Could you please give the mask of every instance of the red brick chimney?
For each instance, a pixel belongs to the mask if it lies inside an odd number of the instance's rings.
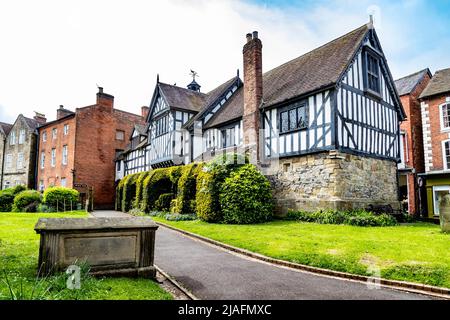
[[[36,122],[41,125],[45,124],[47,119],[46,120],[45,114],[39,113],[35,111],[35,116],[33,117]]]
[[[144,119],[145,121],[146,119],[149,111],[149,107],[145,106],[142,106],[141,109],[141,114]]]
[[[262,61],[262,43],[258,36],[258,32],[254,31],[251,35],[249,32],[246,36],[247,42],[243,48],[243,60],[244,82],[244,103],[243,124],[244,146],[251,151],[251,158],[252,162],[260,163],[259,129],[260,131],[260,113],[259,108],[261,104],[263,95]]]
[[[57,108],[57,120],[58,120],[64,117],[73,113],[72,111],[65,109],[63,105],[60,105],[58,110]]]
[[[103,92],[103,87],[98,87],[99,90],[97,94],[97,105],[99,105],[111,110],[112,112],[114,101],[114,96],[107,94]]]

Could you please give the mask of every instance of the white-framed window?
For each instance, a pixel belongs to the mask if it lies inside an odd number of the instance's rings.
[[[125,136],[125,132],[121,130],[116,130],[116,140],[120,140],[123,141]]]
[[[57,137],[57,128],[53,128],[52,131],[52,139],[56,139]]]
[[[18,153],[17,162],[17,169],[22,169],[23,167],[24,158],[24,154],[22,153]]]
[[[16,141],[16,135],[15,131],[11,131],[10,134],[10,145],[15,145]]]
[[[41,170],[42,169],[46,168],[45,167],[45,152],[41,152],[40,163]]]
[[[6,157],[6,167],[7,169],[11,169],[12,167],[12,154],[7,154]]]
[[[56,163],[56,150],[54,147],[51,151],[51,166],[54,167],[55,167]]]
[[[435,216],[439,216],[439,200],[444,196],[447,194],[450,194],[450,186],[433,186],[433,212]]]
[[[62,187],[66,187],[67,184],[66,179],[67,178],[63,177],[61,179],[61,185]]]
[[[441,131],[445,131],[450,130],[450,103],[446,103],[439,106]]]
[[[44,182],[45,181],[41,180],[39,182],[39,191],[44,191]]]
[[[11,183],[9,181],[5,181],[4,184],[4,188],[2,189],[6,189],[10,187],[11,185]]]
[[[400,155],[401,161],[398,165],[398,168],[402,169],[406,167],[406,163],[408,160],[408,153],[406,136],[406,132],[401,132],[400,135]]]
[[[443,162],[443,166],[444,170],[449,170],[450,168],[450,139],[448,140],[446,140],[442,141],[442,150]]]
[[[62,151],[62,163],[63,165],[67,165],[68,161],[68,146],[66,145],[64,145]]]
[[[19,139],[18,143],[21,144],[23,144],[25,141],[25,136],[26,132],[25,129],[21,129],[19,133]]]
[[[69,124],[65,124],[64,126],[63,133],[64,131],[64,135],[68,135],[69,131]]]
[[[45,131],[43,131],[42,136],[42,141],[45,142],[47,141],[47,132]]]

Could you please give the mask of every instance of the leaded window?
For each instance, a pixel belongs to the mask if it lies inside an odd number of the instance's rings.
[[[297,103],[291,108],[287,110],[280,113],[280,132],[282,133],[291,131],[304,128],[307,128],[306,105],[302,103]]]

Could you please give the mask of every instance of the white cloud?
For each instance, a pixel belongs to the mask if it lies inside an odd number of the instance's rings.
[[[81,0],[68,3],[55,0],[28,1],[20,0],[6,2],[0,0],[0,41],[2,48],[0,63],[0,122],[7,115],[13,119],[19,112],[31,117],[34,110],[44,112],[50,120],[56,117],[56,108],[61,104],[68,108],[80,107],[95,103],[96,83],[104,87],[105,91],[114,95],[116,107],[138,113],[141,105],[149,104],[158,72],[162,82],[184,86],[190,81],[189,70],[194,68],[199,74],[202,91],[209,91],[219,84],[235,75],[237,68],[242,69],[242,49],[246,33],[257,29],[263,42],[263,69],[268,70],[302,54],[367,22],[367,7],[372,3],[350,4],[346,1],[333,2],[329,5],[322,2],[307,9],[296,7],[282,9],[237,0],[143,1],[93,1]],[[409,46],[399,41],[405,31],[397,27],[404,19],[391,20],[392,13],[381,6],[383,17],[383,27],[379,34],[388,57],[396,55]],[[394,76],[401,75],[405,68],[395,67]],[[411,8],[413,3],[407,2]]]

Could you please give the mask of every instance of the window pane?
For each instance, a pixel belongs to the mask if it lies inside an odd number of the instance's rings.
[[[290,130],[294,130],[294,129],[298,128],[297,123],[297,108],[296,108],[289,111],[289,128]]]
[[[297,127],[300,128],[306,127],[306,106],[301,106],[303,107],[297,108]]]
[[[288,112],[283,112],[280,114],[281,120],[281,132],[285,132],[289,130],[289,125]]]
[[[445,151],[446,167],[448,169],[450,169],[450,142],[445,142],[444,147],[445,145]]]
[[[450,127],[450,109],[448,103],[447,105],[443,105],[442,108],[443,124],[444,128],[446,128]]]

